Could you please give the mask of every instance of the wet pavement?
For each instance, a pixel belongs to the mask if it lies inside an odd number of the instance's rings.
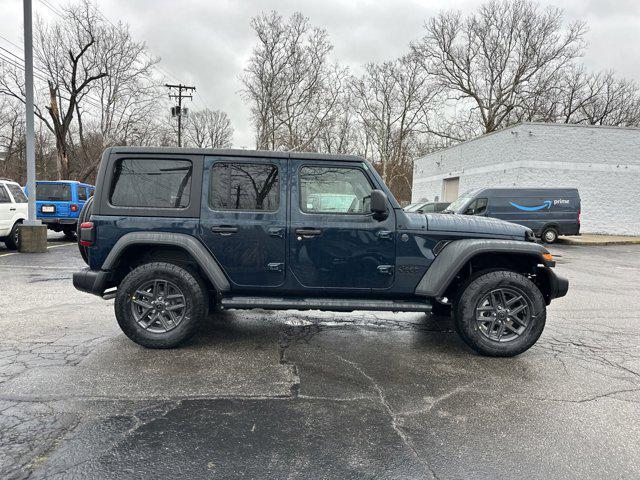
[[[372,478],[638,478],[640,474],[640,274],[640,245],[590,247],[562,246],[551,248],[559,257],[558,271],[572,281],[568,296],[551,303],[546,328],[536,347],[515,359],[495,359],[476,356],[457,337],[449,320],[416,314],[371,313],[229,312],[212,316],[197,337],[182,349],[157,351],[146,350],[130,342],[117,328],[112,303],[73,290],[70,273],[83,266],[75,246],[53,235],[47,254],[12,254],[0,247],[0,472],[1,478]]]

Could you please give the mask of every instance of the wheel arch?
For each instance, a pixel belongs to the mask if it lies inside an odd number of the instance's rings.
[[[103,264],[101,269],[112,272],[112,281],[117,284],[125,272],[124,267],[155,261],[166,261],[177,264],[193,264],[207,283],[218,292],[227,292],[231,287],[222,269],[214,257],[204,246],[201,242],[191,235],[165,232],[132,232],[125,235],[119,239],[109,253]]]
[[[414,290],[416,295],[437,298],[445,296],[452,297],[458,287],[477,272],[499,269],[504,269],[524,273],[534,273],[540,264],[551,267],[551,263],[542,256],[549,253],[547,249],[537,243],[511,240],[475,239],[464,239],[450,242],[437,256]]]

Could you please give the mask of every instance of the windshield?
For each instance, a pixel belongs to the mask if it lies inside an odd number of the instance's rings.
[[[59,201],[64,202],[71,201],[71,186],[68,184],[42,183],[36,184],[36,200],[43,201]]]
[[[472,197],[464,196],[462,196],[457,199],[448,206],[444,211],[448,211],[456,213],[458,212],[472,200]]]
[[[408,212],[413,212],[419,209],[423,204],[424,203],[414,203],[405,207],[404,210]]]

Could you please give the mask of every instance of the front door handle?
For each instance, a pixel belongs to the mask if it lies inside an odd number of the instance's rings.
[[[11,208],[8,210],[12,211],[16,211],[16,208]]]
[[[378,273],[385,275],[393,275],[393,269],[394,271],[393,265],[380,265],[377,267]]]
[[[213,226],[215,227],[211,227],[211,231],[218,234],[223,235],[230,235],[236,233],[237,233],[238,229],[237,227],[227,226]]]
[[[307,238],[320,235],[323,231],[321,229],[309,228],[299,228],[295,230],[296,235],[297,235],[301,236],[297,238],[303,237]]]

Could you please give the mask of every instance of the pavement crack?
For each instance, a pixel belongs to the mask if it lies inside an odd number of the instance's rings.
[[[450,391],[443,394],[438,397],[432,399],[426,406],[421,409],[401,412],[396,415],[401,416],[411,416],[418,415],[430,412],[436,405],[459,393],[463,392],[469,389],[475,382],[470,382],[470,383],[463,385],[458,386]]]
[[[392,408],[387,399],[381,386],[376,382],[374,378],[367,374],[357,363],[347,359],[340,355],[335,353],[330,354],[351,367],[370,382],[371,386],[376,390],[380,402],[391,419],[391,426],[403,443],[412,453],[417,460],[431,476],[432,478],[437,480],[438,478],[435,472],[432,468],[430,464],[421,457],[409,435],[402,429],[398,422],[398,418],[403,414],[397,414]]]

